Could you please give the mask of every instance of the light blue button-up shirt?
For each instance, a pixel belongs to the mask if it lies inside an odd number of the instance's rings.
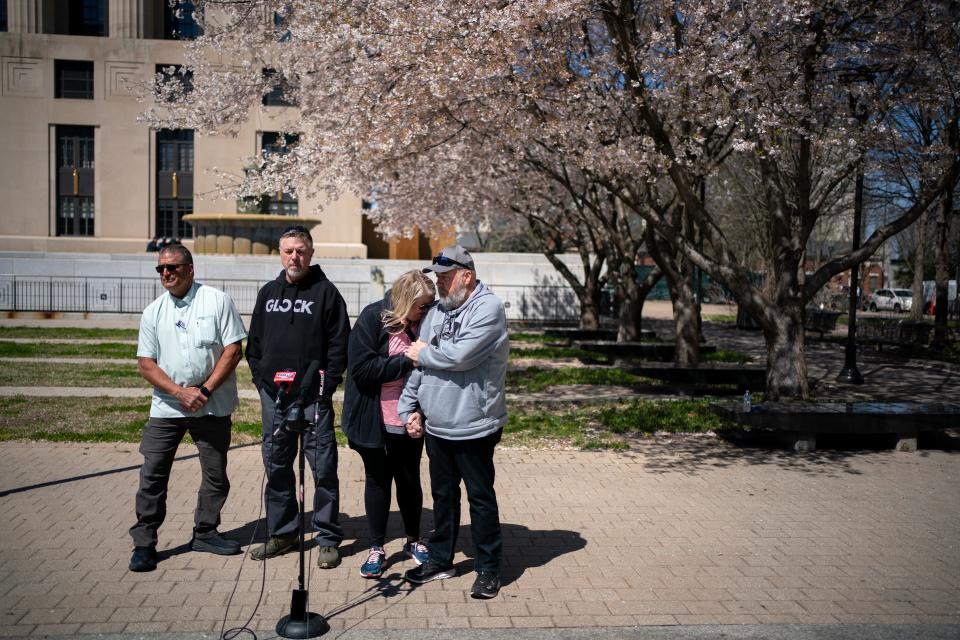
[[[202,385],[209,376],[226,346],[244,339],[247,335],[239,314],[231,298],[220,290],[194,282],[181,300],[166,292],[150,304],[143,312],[140,325],[137,356],[154,359],[160,368],[176,383],[186,387]],[[176,398],[154,387],[150,417],[169,418],[230,415],[239,405],[235,372],[231,372],[228,378],[214,391],[205,405],[197,412],[185,412]]]

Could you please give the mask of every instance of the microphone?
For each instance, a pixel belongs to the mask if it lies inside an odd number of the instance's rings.
[[[275,372],[273,380],[274,384],[278,385],[278,391],[276,399],[277,407],[281,404],[285,396],[286,392],[292,385],[296,377],[296,371],[290,370],[284,370]]]
[[[312,360],[309,364],[306,371],[300,388],[299,401],[301,405],[305,404],[310,398],[311,390],[313,388],[316,376],[319,370],[320,364],[318,360]]]
[[[285,425],[288,431],[298,432],[303,430],[305,426],[304,407],[310,397],[315,378],[320,365],[319,360],[314,360],[309,363],[302,382],[300,386],[300,392],[296,401],[291,403],[286,412],[285,419]]]

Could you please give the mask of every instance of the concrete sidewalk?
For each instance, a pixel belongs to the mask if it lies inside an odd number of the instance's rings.
[[[362,631],[418,629],[453,630],[446,637],[467,637],[461,630],[498,629],[505,633],[479,637],[578,637],[509,630],[578,628],[584,637],[644,637],[635,627],[650,627],[651,637],[872,637],[861,627],[832,627],[836,624],[908,624],[907,631],[880,637],[960,637],[960,458],[954,453],[927,449],[919,453],[818,451],[807,454],[736,448],[714,439],[680,438],[668,443],[640,442],[629,453],[499,450],[497,485],[505,537],[504,589],[495,601],[472,601],[466,593],[473,580],[469,526],[462,529],[457,578],[413,588],[399,579],[412,564],[401,557],[397,513],[392,514],[387,573],[381,581],[364,580],[357,575],[367,547],[362,504],[362,467],[356,453],[341,448],[341,513],[346,535],[343,565],[331,571],[310,571],[311,609],[328,617],[335,636],[372,637]],[[297,574],[295,553],[263,564],[190,552],[185,545],[190,537],[199,471],[193,448],[184,446],[173,471],[167,521],[160,532],[161,561],[157,572],[137,575],[126,570],[140,455],[132,444],[4,443],[0,445],[0,598],[3,613],[0,636],[100,634],[215,633],[226,614],[228,629],[250,618],[260,637],[271,637],[277,620],[287,613]],[[259,522],[262,469],[258,446],[233,449],[230,464],[232,487],[221,530],[247,546]],[[707,626],[665,631],[660,626],[777,624],[776,633],[749,626],[732,635]],[[423,528],[432,526],[431,502],[427,494]],[[262,584],[265,598],[254,614]]]

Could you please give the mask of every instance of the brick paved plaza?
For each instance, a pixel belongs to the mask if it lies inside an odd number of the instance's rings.
[[[472,581],[468,527],[456,562],[463,576],[413,589],[398,578],[411,564],[401,559],[397,537],[387,541],[389,565],[383,581],[366,581],[357,574],[364,555],[361,466],[355,452],[341,448],[341,509],[347,534],[344,564],[332,571],[311,570],[311,609],[327,616],[333,630],[428,628],[540,628],[779,623],[960,623],[960,458],[954,451],[924,450],[917,453],[820,451],[804,454],[736,447],[713,440],[679,440],[638,445],[629,453],[499,450],[497,486],[505,532],[505,587],[495,601],[474,601],[465,595]],[[0,447],[0,591],[2,636],[218,631],[238,571],[242,571],[226,625],[231,628],[251,615],[261,587],[262,564],[196,553],[187,550],[199,471],[192,447],[183,447],[173,472],[168,520],[160,532],[161,562],[156,573],[136,574],[126,571],[139,455],[132,444],[3,443]],[[225,509],[222,530],[247,545],[257,520],[262,471],[258,446],[231,452],[232,493]],[[297,584],[295,553],[267,563],[265,598],[250,625],[264,636],[288,610],[291,589]],[[432,520],[428,495],[424,518],[427,528]]]

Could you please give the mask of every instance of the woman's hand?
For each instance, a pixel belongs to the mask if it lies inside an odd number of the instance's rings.
[[[406,430],[409,436],[413,438],[419,438],[423,436],[423,424],[422,415],[418,412],[414,412],[408,418],[406,426]]]

